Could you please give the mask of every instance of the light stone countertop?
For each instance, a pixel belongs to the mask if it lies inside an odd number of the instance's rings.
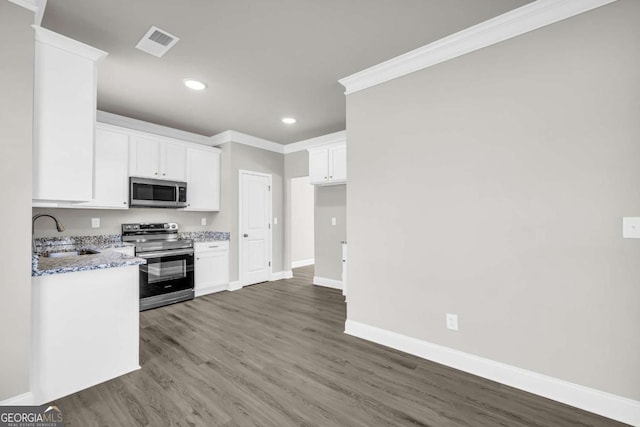
[[[141,265],[147,263],[144,259],[130,256],[111,250],[116,248],[133,247],[133,244],[118,241],[114,236],[97,236],[90,238],[85,236],[65,238],[50,238],[36,239],[36,244],[39,251],[32,256],[32,276],[41,276],[74,272]],[[80,250],[86,249],[93,250],[100,253],[95,254],[50,258],[42,255],[51,252],[60,252]]]

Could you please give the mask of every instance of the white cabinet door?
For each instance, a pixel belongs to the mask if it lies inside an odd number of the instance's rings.
[[[75,202],[92,200],[93,194],[92,178],[93,174],[93,155],[96,97],[97,70],[96,63],[105,53],[40,27],[36,27],[35,63],[34,70],[34,129],[33,152],[33,200],[42,200]]]
[[[347,150],[346,143],[342,142],[323,147],[313,148],[309,149],[309,183],[315,185],[332,185],[343,184],[347,182]]]
[[[195,250],[195,295],[199,296],[228,289],[229,279],[229,251],[228,242],[211,242],[209,243],[197,243]]]
[[[177,144],[163,142],[161,143],[160,160],[160,178],[164,179],[180,181],[186,181],[186,147],[182,144]]]
[[[328,166],[329,160],[329,150],[325,148],[309,150],[309,180],[310,184],[323,184],[328,181],[329,173]]]
[[[98,128],[96,129],[94,175],[93,179],[94,187],[94,197],[91,202],[75,204],[68,207],[87,208],[91,207],[96,208],[128,209],[128,176],[127,172],[128,154],[128,135]]]
[[[187,183],[188,183],[187,196],[188,207],[184,210],[201,211],[216,211],[220,210],[220,151],[211,149],[206,150],[191,147],[187,149],[187,170],[188,174]]]
[[[329,180],[335,183],[346,182],[347,178],[347,158],[346,145],[342,145],[329,148]]]
[[[160,146],[160,142],[152,139],[135,136],[131,140],[129,163],[129,173],[131,176],[151,178],[159,178]]]

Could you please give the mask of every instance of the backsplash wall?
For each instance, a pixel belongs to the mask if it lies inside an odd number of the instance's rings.
[[[53,222],[50,218],[41,218],[36,222],[35,237],[69,236],[86,235],[120,234],[122,223],[151,222],[177,222],[181,231],[231,231],[229,225],[222,224],[223,220],[217,220],[219,212],[187,212],[174,209],[135,208],[125,210],[81,209],[56,208],[33,208],[32,215],[48,213],[59,219],[65,228],[64,232],[58,233]],[[100,218],[100,228],[91,228],[91,218]],[[201,226],[201,218],[206,218],[207,226]]]

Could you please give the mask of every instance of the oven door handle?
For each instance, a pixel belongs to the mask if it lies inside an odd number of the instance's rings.
[[[136,254],[136,257],[147,259],[149,258],[153,258],[165,256],[194,255],[194,249],[185,249],[183,250],[171,250],[155,252],[140,253]]]

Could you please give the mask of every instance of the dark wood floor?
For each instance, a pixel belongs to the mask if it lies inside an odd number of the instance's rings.
[[[312,266],[295,270],[294,279],[256,285],[234,292],[225,292],[198,298],[192,301],[141,313],[141,370],[56,401],[64,409],[66,426],[459,426],[612,426],[621,424],[542,398],[344,334],[345,304],[340,291],[311,285]]]

